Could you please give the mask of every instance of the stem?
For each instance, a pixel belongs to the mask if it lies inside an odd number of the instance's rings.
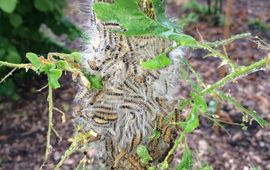
[[[32,69],[32,64],[18,64],[10,63],[2,61],[0,61],[0,66],[5,66],[13,68],[17,68],[22,69],[20,68],[27,69]]]
[[[54,168],[54,170],[59,170],[60,168],[63,164],[66,159],[73,153],[78,149],[78,144],[75,142],[73,142],[61,157],[61,158],[60,160]]]
[[[13,68],[5,77],[0,80],[0,84],[4,82],[5,80],[11,76],[12,76],[13,72],[17,70],[17,68]]]
[[[235,63],[231,61],[229,57],[215,50],[206,44],[203,44],[199,43],[199,45],[198,43],[199,47],[203,48],[211,52],[212,54],[212,55],[216,56],[220,58],[224,61],[229,64],[233,71],[237,69],[238,67]]]
[[[175,141],[173,146],[167,155],[162,164],[164,164],[168,165],[168,159],[169,159],[171,155],[173,155],[176,150],[178,147],[180,143],[182,143],[183,140],[186,134],[183,132],[182,132],[179,138],[176,140]]]
[[[251,37],[251,34],[249,33],[244,33],[242,34],[238,34],[231,37],[227,39],[219,41],[211,42],[205,42],[205,44],[211,47],[215,47],[228,45],[229,44],[236,40],[246,38]]]
[[[51,133],[53,125],[52,121],[53,115],[53,102],[52,93],[53,89],[52,91],[52,87],[50,84],[48,87],[49,91],[48,89],[48,102],[49,106],[48,119],[48,127],[46,141],[46,146],[45,155],[44,164],[47,161],[49,153],[50,153],[50,143]]]
[[[243,75],[248,74],[248,73],[256,71],[256,69],[258,69],[268,64],[269,57],[270,59],[270,53],[268,56],[263,59],[260,60],[254,63],[253,64],[248,66],[244,66],[235,70],[235,71],[223,78],[217,82],[211,85],[205,89],[201,92],[201,95],[204,96],[209,93],[216,89],[217,89],[225,85],[229,82],[238,78]]]

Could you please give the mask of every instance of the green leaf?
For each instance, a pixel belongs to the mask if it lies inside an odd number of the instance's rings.
[[[41,65],[41,70],[40,68],[41,71],[47,73],[45,74],[49,74],[52,69],[53,71],[56,67],[57,66],[53,63],[48,63],[45,65]]]
[[[197,105],[193,105],[192,110],[188,117],[187,121],[184,122],[184,130],[186,133],[190,133],[199,126],[199,115],[198,113],[199,109]]]
[[[167,161],[163,161],[165,162],[162,162],[161,167],[161,169],[168,169],[169,167],[169,165]]]
[[[21,16],[17,14],[11,14],[10,16],[9,14],[9,19],[11,24],[13,27],[18,28],[23,22],[23,20]]]
[[[192,154],[192,153],[188,147],[186,145],[181,161],[177,167],[176,170],[186,170],[191,169],[193,165]]]
[[[18,64],[21,63],[21,58],[18,52],[14,50],[11,51],[10,50],[6,58],[6,60],[7,62],[14,63]]]
[[[34,5],[36,9],[42,12],[46,12],[51,10],[53,9],[53,5],[52,1],[48,0],[34,0]]]
[[[127,4],[126,0],[115,0],[113,4],[103,3],[96,3],[94,6],[94,10],[98,18],[106,22],[114,23],[118,23],[125,31],[122,30],[121,33],[126,35],[141,36],[150,36],[148,35],[163,37],[175,41],[180,45],[192,46],[196,44],[196,40],[193,37],[180,33],[174,29],[172,25],[168,19],[166,19],[165,12],[165,4],[164,0],[154,0],[154,8],[156,8],[157,21],[150,18],[141,11],[138,4],[139,0],[130,0]]]
[[[256,114],[256,112],[252,111],[248,109],[247,109],[241,105],[238,101],[222,92],[218,92],[218,93],[222,98],[223,100],[227,100],[228,102],[232,104],[244,114],[246,114],[253,118],[261,127],[265,127],[270,125],[269,122],[268,122]]]
[[[174,31],[170,30],[167,32],[163,32],[161,35],[164,37],[169,39],[170,40],[176,41],[178,45],[187,46],[192,46],[196,44],[197,42],[194,38],[188,35],[181,33],[177,33]]]
[[[146,62],[141,61],[140,64],[143,68],[152,70],[156,69],[160,69],[165,67],[171,64],[173,62],[165,55],[167,54],[163,53],[159,55],[152,59],[145,61]]]
[[[61,60],[57,62],[56,67],[61,70],[67,70],[69,68],[69,64],[65,61]]]
[[[42,64],[39,59],[37,55],[34,53],[28,52],[27,54],[26,52],[26,57],[32,64],[36,70],[39,70],[40,69]]]
[[[199,126],[199,108],[203,113],[207,111],[207,105],[203,97],[196,93],[192,92],[191,95],[191,97],[194,103],[193,104],[191,112],[188,117],[187,121],[185,122],[184,123],[184,131],[188,133],[192,132],[195,129]]]
[[[60,85],[58,81],[59,79],[62,75],[62,71],[59,69],[51,69],[48,74],[48,82],[50,86],[54,89],[56,89],[60,87]]]
[[[1,8],[4,12],[11,13],[15,10],[17,2],[17,0],[0,0],[0,10]]]
[[[143,164],[147,164],[151,159],[152,161],[152,158],[149,153],[147,148],[145,147],[147,146],[142,145],[138,145],[136,152],[138,156],[139,156],[141,161]]]
[[[152,0],[153,6],[155,12],[156,18],[156,20],[164,26],[164,27],[169,28],[172,30],[177,30],[176,26],[167,18],[166,13],[166,0]]]
[[[194,105],[196,105],[201,108],[202,113],[205,113],[207,110],[207,104],[204,99],[203,96],[200,95],[196,93],[192,92],[191,95],[192,98],[194,102]]]
[[[147,168],[147,170],[156,170],[156,168],[154,167],[151,167]]]
[[[179,101],[179,109],[182,110],[191,104],[191,100],[189,99],[183,99]]]
[[[127,35],[156,35],[168,30],[162,26],[162,25],[148,17],[139,9],[138,0],[129,0],[128,4],[126,0],[115,0],[113,4],[103,3],[97,3],[94,5],[94,9],[98,18],[104,21],[108,22],[119,23],[122,27],[126,29],[126,31],[121,33],[123,33]]]
[[[159,133],[161,132],[155,129],[151,135],[150,137],[149,135],[149,139],[156,139],[160,138],[161,133]]]
[[[102,89],[103,85],[101,77],[100,77],[96,75],[86,75],[86,77],[90,83],[91,87],[91,88],[99,90]]]
[[[166,4],[166,0],[152,0],[152,1],[155,11],[156,16],[158,21],[162,21],[166,19],[167,19],[166,14],[166,8],[165,10]]]
[[[80,53],[78,52],[72,52],[71,55],[74,59],[75,62],[80,63],[80,62],[82,58]]]

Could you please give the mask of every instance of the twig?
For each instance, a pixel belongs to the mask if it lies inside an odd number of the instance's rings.
[[[59,139],[59,142],[63,141],[62,140],[62,138],[55,128],[52,127],[52,130]]]
[[[32,64],[18,64],[10,63],[2,61],[0,61],[0,66],[4,66],[13,68],[24,69],[29,70],[27,69],[32,69]]]
[[[17,68],[13,68],[2,80],[1,78],[0,85],[2,83],[9,77],[13,74],[13,72],[17,70]]]
[[[52,91],[52,86],[49,85],[48,88],[49,86],[48,95],[49,110],[48,117],[48,127],[47,134],[46,143],[45,156],[43,165],[47,161],[49,153],[50,153],[50,145],[51,133],[53,125],[52,121],[53,115],[53,102],[52,93],[53,89]]]
[[[205,44],[211,47],[217,47],[223,45],[221,46],[225,45],[224,46],[229,44],[236,40],[240,39],[247,38],[251,37],[251,34],[249,33],[242,33],[244,34],[240,34],[233,36],[230,38],[220,41],[210,42],[206,42]]]
[[[43,90],[48,87],[48,84],[44,86],[37,90],[37,92],[41,92]]]
[[[236,79],[244,75],[246,75],[250,73],[254,72],[263,67],[267,64],[268,58],[270,57],[270,53],[268,56],[263,59],[260,60],[256,62],[251,65],[247,66],[243,66],[239,68],[225,77],[213,84],[204,89],[201,93],[204,96],[209,93],[210,93],[214,90],[224,86],[225,85],[231,81]]]
[[[66,113],[59,109],[55,107],[53,107],[54,110],[62,114],[62,118],[61,116],[62,120],[62,123],[66,123],[66,116],[65,118]]]
[[[66,159],[77,150],[78,150],[78,144],[77,142],[73,142],[61,157],[61,158],[60,160],[54,168],[54,170],[59,170],[60,168],[63,164]]]
[[[238,68],[238,64],[237,66],[234,62],[233,63],[229,57],[215,50],[208,45],[206,44],[198,43],[198,46],[201,48],[203,48],[211,52],[213,56],[221,58],[223,62],[225,62],[229,64],[233,71],[237,69]]]
[[[187,133],[182,132],[178,139],[177,138],[174,142],[174,145],[173,146],[169,152],[166,156],[163,162],[162,163],[164,169],[168,169],[168,160],[174,153],[178,147],[180,143],[182,143],[183,140],[186,134]]]

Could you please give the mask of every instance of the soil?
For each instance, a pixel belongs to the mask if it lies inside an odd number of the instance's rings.
[[[30,90],[20,93],[20,100],[14,102],[7,99],[0,102],[0,169],[25,170],[39,169],[42,163],[44,158],[47,124],[47,89],[45,88],[40,92],[36,91],[46,85],[45,78],[39,77],[26,84],[31,86]],[[188,141],[193,153],[196,163],[204,162],[212,166],[216,170],[236,170],[241,169],[246,170],[253,169],[270,170],[270,128],[261,128],[256,122],[247,125],[247,130],[242,130],[241,127],[229,124],[222,124],[225,128],[213,128],[213,122],[203,117],[200,120],[200,127],[193,133],[188,136]],[[223,88],[226,93],[230,94],[245,106],[256,110],[258,114],[270,122],[270,72],[262,70],[239,79]],[[270,2],[267,0],[252,0],[240,1],[234,1],[233,20],[233,25],[231,31],[232,35],[246,32],[250,32],[263,38],[266,42],[270,43]],[[48,164],[54,164],[59,160],[61,155],[70,144],[68,140],[73,135],[73,129],[71,117],[73,105],[73,101],[76,91],[76,84],[71,79],[69,74],[61,79],[62,87],[54,93],[54,102],[55,106],[66,113],[66,121],[64,124],[61,118],[62,114],[56,111],[54,113],[54,121],[55,129],[63,139],[61,140],[54,134],[51,143],[53,147]],[[239,40],[227,47],[227,52],[231,59],[240,65],[247,65],[264,57],[269,51],[257,48],[257,46],[254,42],[247,40]],[[185,32],[193,36],[198,40],[211,41],[223,39],[223,26],[219,26],[213,25],[212,19],[201,17],[196,23],[192,23],[185,27]],[[210,84],[219,79],[219,60],[215,58],[203,58],[207,54],[200,50],[196,50],[188,56],[190,63],[202,74],[205,81]],[[242,119],[241,113],[227,103],[223,104],[220,116],[223,121],[241,123]],[[181,7],[183,4],[181,0],[169,1],[168,11],[171,16],[178,17],[188,14]],[[85,18],[79,17],[77,9],[77,1],[70,0],[67,10],[67,14],[76,23],[82,24]],[[70,157],[64,164],[63,169],[74,169],[84,154],[78,152]],[[250,23],[257,18],[268,25],[268,30],[263,32],[253,27]],[[80,50],[77,41],[69,46]],[[183,88],[183,96],[188,92]],[[51,166],[47,166],[43,169],[51,169]]]

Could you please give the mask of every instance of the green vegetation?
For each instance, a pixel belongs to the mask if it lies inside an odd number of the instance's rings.
[[[17,63],[26,62],[27,60],[24,56],[24,54],[30,51],[40,54],[46,54],[49,52],[54,51],[71,52],[62,43],[48,35],[46,31],[42,31],[41,27],[45,27],[45,30],[51,30],[56,35],[67,35],[71,41],[80,35],[80,30],[69,21],[64,15],[63,10],[67,2],[66,0],[57,1],[53,0],[25,0],[21,1],[15,0],[0,0],[0,23],[1,27],[0,32],[0,60],[12,63]],[[32,74],[28,73],[25,73],[19,70],[15,73],[13,77],[6,79],[6,81],[0,85],[0,101],[3,96],[8,96],[14,99],[18,98],[17,90],[15,80],[21,80],[26,79]],[[2,77],[11,71],[5,67],[1,67],[0,72],[0,77]]]
[[[269,29],[269,25],[265,22],[257,18],[255,19],[253,19],[248,22],[248,26],[252,29],[256,31],[258,31],[266,33]]]
[[[181,19],[179,22],[180,27],[182,27],[182,28],[190,24],[196,23],[201,20],[205,20],[209,23],[215,25],[223,25],[224,23],[224,19],[222,7],[222,0],[208,0],[207,3],[208,4],[200,3],[196,0],[191,0],[182,5],[183,10],[187,12],[188,14],[181,17]]]

